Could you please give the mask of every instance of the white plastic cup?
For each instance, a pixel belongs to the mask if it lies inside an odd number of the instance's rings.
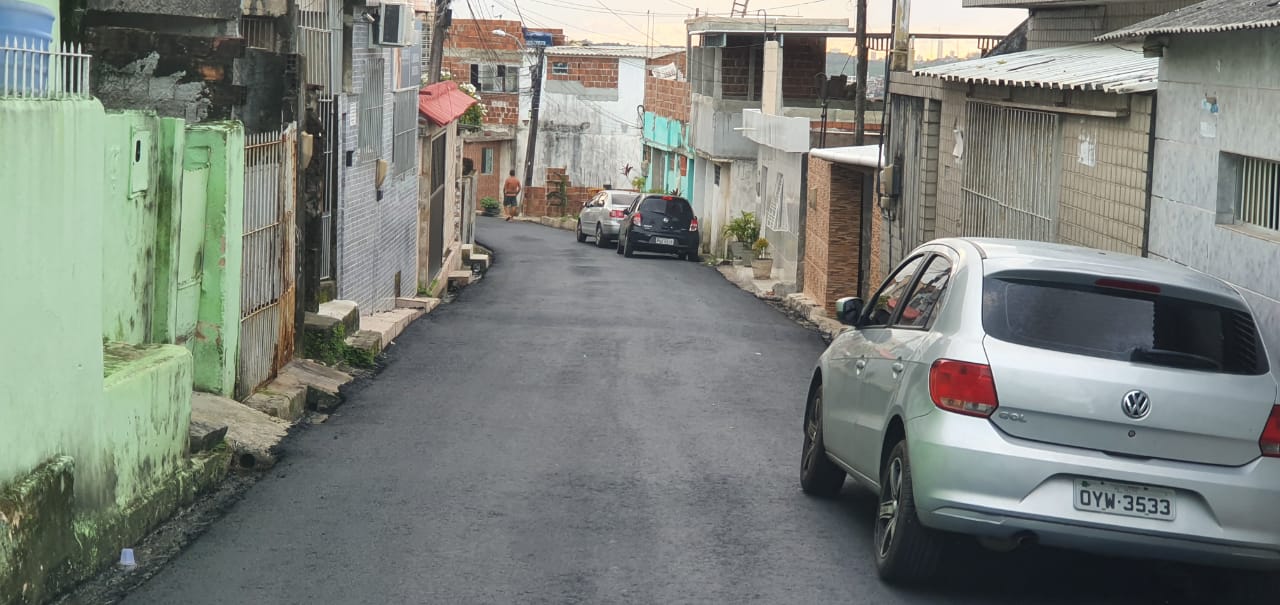
[[[129,548],[122,549],[119,564],[123,567],[129,568],[137,566],[133,549]]]

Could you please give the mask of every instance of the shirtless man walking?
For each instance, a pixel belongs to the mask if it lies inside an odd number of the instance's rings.
[[[510,221],[516,216],[517,204],[517,197],[521,191],[522,187],[520,181],[516,178],[514,170],[510,170],[508,178],[504,180],[503,191],[504,197],[503,202],[506,215],[506,221]]]

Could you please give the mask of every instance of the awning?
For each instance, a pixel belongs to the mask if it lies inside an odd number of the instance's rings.
[[[437,125],[443,125],[453,122],[463,115],[477,100],[460,90],[456,82],[450,81],[443,81],[424,87],[419,93],[419,112]]]

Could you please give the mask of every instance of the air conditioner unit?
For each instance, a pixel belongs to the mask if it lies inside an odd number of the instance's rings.
[[[415,43],[413,35],[413,22],[414,14],[410,5],[401,3],[384,3],[381,7],[379,17],[378,41],[380,45],[389,46],[409,46]]]
[[[722,33],[720,34],[706,34],[703,38],[703,47],[720,47],[722,48],[727,46],[727,35]]]

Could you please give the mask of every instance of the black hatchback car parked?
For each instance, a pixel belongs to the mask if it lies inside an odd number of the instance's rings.
[[[685,198],[653,194],[640,197],[625,211],[625,218],[621,226],[618,239],[617,252],[631,258],[636,251],[676,254],[679,258],[696,261],[699,257],[700,235],[698,221],[689,202]]]

